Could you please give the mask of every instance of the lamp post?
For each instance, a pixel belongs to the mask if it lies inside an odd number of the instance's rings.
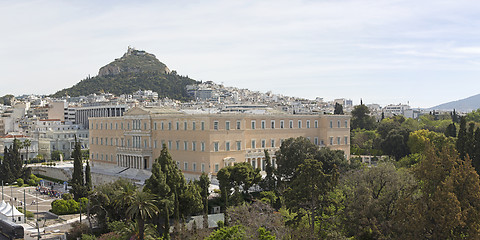
[[[38,219],[38,202],[36,204],[36,212],[37,212],[36,216],[36,220],[37,234],[37,239],[39,240],[40,238],[39,224]],[[38,191],[36,189],[35,193],[35,197],[37,201],[38,201],[38,199],[37,195]]]
[[[11,207],[12,215],[12,222],[15,222],[14,215],[14,210],[13,212],[14,208],[14,201],[12,201],[12,209]],[[12,182],[10,186],[11,192],[11,198],[13,198],[13,185],[17,183],[18,182],[13,182],[13,184]]]

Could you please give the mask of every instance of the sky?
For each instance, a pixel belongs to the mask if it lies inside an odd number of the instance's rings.
[[[88,76],[97,76],[99,68],[122,56],[129,46],[152,53],[172,70],[196,80],[209,81],[252,90],[313,99],[320,97],[327,101],[339,98],[352,99],[356,105],[362,98],[364,103],[391,104],[409,104],[413,107],[430,107],[446,102],[480,94],[480,1],[474,0],[404,0],[264,0],[229,1],[225,0],[128,1],[124,0],[88,1],[28,0],[1,0],[0,15],[1,28],[0,55],[0,95],[49,94],[72,86]]]

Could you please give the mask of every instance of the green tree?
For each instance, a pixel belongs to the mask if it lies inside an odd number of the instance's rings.
[[[159,197],[159,201],[157,202],[157,206],[159,209],[158,219],[157,217],[156,221],[158,231],[163,233],[165,239],[169,239],[169,225],[168,221],[173,208],[174,197],[172,192],[170,188],[166,182],[166,177],[162,171],[159,162],[155,161],[152,166],[152,174],[150,178],[146,180],[144,190],[153,194]],[[163,229],[159,229],[162,224],[163,221]],[[162,215],[165,217],[162,220]]]
[[[245,232],[242,227],[243,226],[237,225],[236,226],[228,227],[224,227],[217,230],[211,233],[205,240],[241,240],[245,239]]]
[[[296,138],[290,138],[285,140],[281,145],[279,151],[276,152],[276,158],[278,179],[280,179],[284,182],[290,181],[294,179],[297,173],[297,169],[300,164],[302,164],[305,159],[313,159],[317,153],[318,147],[312,143],[305,137],[300,137]]]
[[[196,182],[200,188],[201,191],[200,191],[202,199],[203,205],[203,228],[208,228],[208,202],[209,192],[210,180],[208,176],[204,171],[197,182],[196,180]]]
[[[272,164],[270,156],[267,149],[264,150],[265,160],[265,170],[266,174],[265,178],[261,181],[260,185],[263,189],[264,190],[268,191],[275,190],[275,182],[276,182],[274,174],[274,168]]]
[[[1,179],[7,182],[13,182],[17,179],[23,176],[26,170],[23,166],[23,162],[20,156],[19,149],[22,143],[17,139],[15,138],[12,145],[8,149],[5,145],[4,152],[4,157],[1,163],[0,167]]]
[[[139,239],[144,239],[145,221],[151,218],[157,214],[159,210],[156,204],[156,200],[155,195],[142,191],[135,191],[131,199],[130,205],[127,209],[126,214],[130,217],[135,219],[139,230]]]
[[[450,123],[452,124],[449,124],[444,134],[446,135],[444,136],[451,137],[456,137],[457,134],[456,129],[455,123]]]
[[[370,112],[367,106],[366,106],[362,104],[360,105],[355,106],[351,113],[352,114],[351,123],[351,129],[355,129],[357,128],[369,130],[373,130],[375,127],[375,119],[369,115]]]
[[[85,171],[85,183],[87,190],[88,191],[89,191],[93,188],[92,187],[91,170],[90,167],[88,159],[86,164]]]
[[[417,164],[414,170],[414,174],[420,183],[421,195],[413,195],[403,200],[398,209],[398,218],[401,231],[398,232],[398,239],[478,239],[480,236],[480,217],[480,180],[471,163],[468,157],[463,160],[459,158],[457,152],[452,148],[445,147],[441,150],[436,149],[432,146],[428,146],[425,152],[425,158]]]
[[[466,145],[468,141],[467,130],[466,123],[466,119],[465,117],[461,117],[460,120],[460,124],[457,141],[456,144],[456,148],[459,154],[461,159],[464,159],[467,153],[466,146]]]
[[[243,162],[241,163],[236,163],[232,166],[224,167],[217,173],[217,177],[222,196],[222,199],[226,199],[228,195],[232,195],[229,201],[235,205],[241,203],[246,197],[250,197],[248,191],[251,187],[260,182],[261,178],[260,172],[259,168],[255,169],[247,162]],[[234,189],[232,194],[231,189]],[[242,189],[243,191],[239,190]]]
[[[394,157],[397,161],[401,158],[409,154],[409,149],[407,145],[409,134],[410,133],[406,130],[402,129],[393,129],[388,132],[388,133],[385,139],[384,138],[381,144],[382,151],[386,154]]]
[[[343,106],[341,104],[337,103],[335,103],[334,112],[335,115],[342,115],[344,114],[343,110]]]
[[[59,156],[63,156],[63,153],[62,152],[58,150],[55,150],[51,152],[51,157],[50,155],[51,160],[55,161],[59,161],[61,157]]]
[[[412,174],[408,172],[395,169],[394,165],[390,163],[380,163],[377,167],[369,168],[364,168],[349,172],[343,177],[339,186],[344,196],[344,208],[341,214],[341,217],[345,231],[349,237],[353,237],[356,239],[393,239],[395,234],[397,223],[395,218],[397,201],[416,193],[417,184]]]
[[[474,148],[474,153],[471,159],[472,159],[472,163],[475,169],[480,176],[480,128],[477,128],[475,132],[474,143],[475,147]]]
[[[27,139],[25,139],[22,144],[23,148],[27,149],[26,150],[26,159],[24,159],[28,161],[29,149],[31,145],[31,140]]]
[[[315,235],[315,224],[317,220],[317,217],[323,214],[324,207],[326,207],[326,194],[333,189],[338,178],[338,174],[334,172],[333,174],[326,174],[323,170],[323,162],[313,159],[305,159],[303,163],[298,166],[299,169],[297,177],[290,183],[285,195],[285,201],[287,208],[301,216],[305,212],[309,220],[310,232],[312,239]]]
[[[85,186],[83,167],[83,163],[82,158],[80,141],[79,143],[75,135],[75,145],[74,149],[72,153],[73,161],[74,167],[73,165],[73,170],[71,183],[72,187],[71,192],[74,196],[75,200],[77,200],[82,197],[85,197],[87,194],[87,189]]]

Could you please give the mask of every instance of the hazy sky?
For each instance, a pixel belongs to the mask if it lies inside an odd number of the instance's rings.
[[[289,0],[257,1],[177,1],[62,1],[48,0],[26,1],[6,0],[0,4],[1,39],[0,52],[0,94],[50,94],[73,85],[89,75],[97,75],[99,68],[122,56],[129,46],[152,53],[171,69],[195,79],[266,92],[309,98],[322,97],[326,100],[337,98],[350,98],[357,104],[362,97],[365,103],[378,103],[382,105],[409,102],[412,107],[428,107],[480,93],[480,1],[476,0],[406,0],[326,0],[304,1]]]

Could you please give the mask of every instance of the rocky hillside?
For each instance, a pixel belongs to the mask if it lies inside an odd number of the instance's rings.
[[[161,62],[152,54],[148,53],[144,51],[134,49],[129,47],[126,53],[120,58],[114,61],[103,67],[99,71],[98,76],[103,76],[116,75],[122,73],[152,72],[156,72],[164,74],[170,73],[170,71],[166,65]]]
[[[85,96],[93,93],[104,92],[108,92],[117,95],[126,94],[130,94],[140,89],[157,91],[160,97],[167,97],[179,100],[189,100],[191,97],[187,94],[186,85],[194,84],[198,82],[185,76],[178,75],[175,71],[170,71],[168,67],[157,59],[154,55],[140,50],[136,50],[129,47],[126,53],[120,58],[101,68],[98,75],[94,77],[89,77],[81,81],[72,87],[56,92],[52,97],[73,96]]]

